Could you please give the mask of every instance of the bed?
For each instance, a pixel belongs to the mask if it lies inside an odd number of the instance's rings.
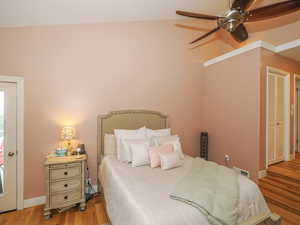
[[[158,112],[142,110],[127,110],[125,111],[117,111],[104,115],[98,117],[98,183],[99,191],[103,192],[106,205],[106,209],[110,224],[115,225],[210,225],[206,217],[195,208],[189,205],[170,199],[169,194],[174,186],[187,172],[191,166],[192,158],[186,155],[184,161],[183,166],[167,171],[162,171],[160,168],[152,169],[146,166],[136,168],[132,168],[127,164],[119,162],[114,155],[104,156],[104,134],[112,134],[115,129],[137,129],[144,126],[153,129],[161,129],[169,127],[169,117]],[[240,200],[238,209],[239,215],[238,223],[242,225],[278,225],[282,223],[279,216],[271,214],[257,185],[245,177],[239,176],[240,192]]]

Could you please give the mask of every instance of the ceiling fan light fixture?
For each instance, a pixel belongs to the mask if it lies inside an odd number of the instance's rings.
[[[300,10],[300,0],[287,0],[258,8],[248,10],[255,1],[256,0],[234,0],[229,10],[225,12],[222,16],[215,16],[202,14],[183,11],[176,11],[177,14],[184,16],[208,20],[213,20],[217,21],[218,26],[214,29],[203,35],[190,43],[192,44],[199,41],[216,32],[221,28],[229,32],[237,41],[242,42],[248,39],[248,33],[246,28],[244,25],[245,22],[254,22],[264,20],[281,16]]]

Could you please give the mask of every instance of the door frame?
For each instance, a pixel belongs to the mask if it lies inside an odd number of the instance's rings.
[[[290,103],[290,73],[286,71],[278,69],[273,67],[267,66],[266,69],[266,122],[266,152],[266,168],[270,167],[269,166],[268,161],[268,124],[269,120],[268,116],[269,110],[268,106],[269,104],[269,93],[268,95],[269,86],[268,77],[269,73],[271,73],[281,75],[285,77],[285,95],[288,99],[285,105],[285,128],[286,126],[285,133],[285,146],[284,157],[284,161],[289,161],[290,159],[290,142],[291,144],[290,135]]]
[[[297,98],[297,80],[299,80],[300,82],[300,75],[295,73],[294,74],[294,79],[293,83],[294,87],[294,99],[292,109],[293,114],[294,118],[294,130],[293,147],[293,153],[291,154],[291,158],[294,159],[295,159],[295,154],[297,146],[297,126],[298,126],[297,122],[297,118],[296,113],[298,113],[296,108],[297,102],[296,104]]]
[[[4,82],[17,84],[16,85],[17,95],[17,144],[17,155],[16,153],[17,161],[17,209],[19,210],[23,209],[24,205],[23,203],[24,201],[24,146],[24,78],[19,76],[5,76],[0,75],[0,82]]]

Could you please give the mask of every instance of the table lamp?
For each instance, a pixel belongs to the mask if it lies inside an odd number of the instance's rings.
[[[75,128],[70,126],[66,126],[62,128],[61,133],[61,139],[65,141],[67,141],[67,146],[68,152],[69,154],[67,155],[70,155],[72,150],[71,141],[75,136]]]

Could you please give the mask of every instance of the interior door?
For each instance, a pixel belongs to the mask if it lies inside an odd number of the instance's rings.
[[[17,105],[16,88],[16,84],[12,83],[0,83],[0,177],[0,212],[2,212],[16,209],[17,207],[17,162],[16,158],[17,128],[16,118],[17,114]]]
[[[275,111],[276,105],[276,77],[271,75],[268,75],[268,160],[269,164],[275,161],[276,141],[276,109]]]
[[[277,83],[276,81],[277,86],[276,91],[276,132],[277,130],[276,137],[276,146],[275,159],[276,161],[280,161],[284,160],[285,137],[285,80],[284,76],[277,75],[276,78]]]
[[[284,160],[284,153],[286,145],[286,137],[285,133],[287,128],[286,125],[286,111],[285,107],[287,99],[285,95],[286,89],[286,80],[285,76],[269,73],[268,76],[268,138],[267,142],[268,150],[268,165],[279,162]]]

